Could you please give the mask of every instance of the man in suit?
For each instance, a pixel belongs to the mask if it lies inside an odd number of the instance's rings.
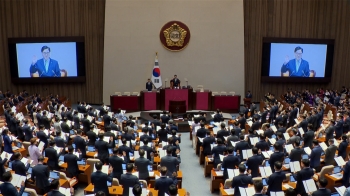
[[[309,67],[309,63],[306,60],[302,59],[303,50],[304,49],[299,46],[298,46],[294,49],[295,59],[289,60],[289,56],[288,55],[285,57],[285,61],[282,66],[281,68],[281,72],[284,73],[288,73],[290,77],[309,77],[310,73]]]
[[[342,136],[340,135],[343,135],[343,123],[344,125],[343,120],[343,115],[340,114],[337,118],[337,122],[335,126],[335,131],[336,135],[335,138],[338,139]]]
[[[227,142],[227,146],[233,146],[231,142],[238,142],[239,141],[239,137],[235,135],[235,131],[233,128],[231,131],[231,135],[229,136],[228,137],[226,141],[227,141],[226,144]]]
[[[66,144],[67,144],[67,140],[65,136],[60,136],[62,135],[61,131],[56,131],[56,137],[54,139],[55,142],[57,147],[65,148]]]
[[[262,181],[258,181],[254,182],[254,188],[256,193],[252,196],[268,196],[262,193],[265,192],[264,189],[264,187]]]
[[[124,137],[122,140],[122,145],[119,146],[119,152],[120,154],[124,154],[125,151],[126,156],[124,160],[127,163],[131,162],[130,161],[130,157],[129,153],[133,153],[132,147],[131,149],[130,147],[126,145],[127,141]]]
[[[41,141],[45,143],[44,148],[46,148],[48,144],[48,140],[50,137],[51,136],[47,135],[46,134],[44,131],[45,127],[44,129],[44,125],[40,125],[39,128],[39,130],[36,135],[37,135],[37,138]]]
[[[326,126],[325,133],[326,141],[327,143],[325,144],[329,145],[328,142],[329,139],[333,139],[334,138],[335,126],[334,127],[335,121],[333,120],[334,119],[330,120],[330,123]]]
[[[303,185],[303,181],[306,180],[312,179],[314,173],[313,169],[309,167],[310,165],[310,161],[307,159],[302,159],[301,162],[301,170],[295,173],[294,176],[294,177],[297,182],[296,188],[295,189],[297,194],[300,194],[301,196],[305,196],[309,195],[305,192],[305,189]]]
[[[177,77],[177,75],[174,75],[174,77],[170,82],[174,83],[173,84],[173,88],[181,88],[181,82]]]
[[[268,143],[267,141],[266,143],[266,136],[262,134],[259,136],[260,140],[255,144],[256,148],[257,148],[262,151],[268,151],[270,147]]]
[[[138,173],[139,171],[139,179],[148,181],[149,175],[148,166],[151,165],[152,167],[153,163],[153,152],[151,155],[151,161],[144,157],[145,153],[145,150],[141,149],[140,148],[139,153],[140,157],[136,159],[135,160],[135,165],[137,168]]]
[[[166,111],[164,109],[163,114],[160,118],[161,118],[161,122],[167,124],[168,124],[168,122],[170,119],[170,117],[168,116]]]
[[[99,133],[99,140],[95,142],[95,148],[97,153],[98,153],[97,157],[104,163],[106,163],[108,164],[109,153],[108,148],[113,148],[113,139],[114,138],[110,137],[109,142],[104,141],[103,138],[104,138],[104,134],[103,133]]]
[[[222,111],[221,111],[218,109],[217,108],[216,114],[214,116],[213,121],[216,122],[222,122],[223,120],[223,118]]]
[[[112,183],[113,180],[112,177],[109,176],[101,171],[102,169],[103,163],[99,161],[95,163],[95,167],[97,171],[92,173],[91,176],[91,182],[94,186],[94,193],[96,193],[100,191],[104,192],[107,196],[109,195],[109,189],[108,191],[107,181],[111,183]],[[127,187],[124,187],[124,191],[125,189]],[[137,178],[136,175],[135,177]]]
[[[146,83],[146,90],[151,91],[152,91],[153,87],[153,84],[149,78],[148,81]]]
[[[132,163],[128,163],[126,167],[126,173],[121,175],[120,185],[124,186],[123,187],[123,196],[129,196],[129,187],[133,187],[136,184],[140,184],[138,177],[137,178],[134,174],[133,176],[132,173],[134,167]]]
[[[240,136],[240,140],[237,144],[236,142],[235,148],[235,152],[236,150],[237,154],[239,154],[241,160],[243,160],[243,155],[242,150],[246,150],[251,148],[250,147],[249,143],[245,140],[244,139],[245,136],[242,133]]]
[[[279,151],[282,152],[286,143],[286,141],[285,141],[281,132],[277,132],[276,136],[277,134],[276,143],[278,143],[280,148]]]
[[[47,116],[47,112],[45,111],[43,111],[43,115],[42,116],[41,121],[45,128],[46,129],[50,129],[51,125],[51,118],[50,120]]]
[[[250,98],[251,100],[252,96],[252,95],[250,91],[248,90],[246,95],[245,98]]]
[[[320,165],[320,158],[323,151],[321,147],[319,145],[318,140],[314,139],[313,142],[313,148],[310,155],[310,167],[315,169],[317,173],[318,172],[321,170]]]
[[[127,163],[124,160],[127,158],[124,158],[122,153],[121,155],[118,148],[113,148],[113,155],[109,157],[109,164],[113,169],[110,175],[112,176],[110,177],[116,178],[120,181],[121,174],[123,174],[123,170],[122,165]]]
[[[280,146],[277,142],[273,145],[274,147],[274,153],[272,154],[271,155],[269,160],[268,161],[270,165],[272,172],[276,171],[275,170],[275,163],[278,162],[283,162],[284,158],[284,153],[279,151],[280,150]]]
[[[253,182],[252,177],[245,174],[246,168],[244,164],[240,164],[238,168],[240,174],[232,179],[232,182],[231,187],[235,189],[234,190],[235,196],[241,196],[239,189],[239,187],[247,188],[249,184],[253,184]]]
[[[301,158],[302,158],[302,154],[306,154],[305,153],[303,148],[300,148],[300,143],[299,141],[295,141],[293,145],[294,147],[291,151],[289,155],[289,157],[291,161],[292,162],[296,161],[300,162]]]
[[[240,116],[237,122],[238,122],[241,129],[245,129],[246,119],[244,116],[244,113],[241,113],[239,114]]]
[[[292,144],[296,141],[300,141],[300,137],[296,135],[298,132],[298,130],[297,129],[293,127],[294,128],[289,128],[287,131],[287,132],[290,136],[290,138],[288,140],[287,144]]]
[[[207,136],[207,137],[203,139],[203,145],[202,143],[203,151],[204,156],[211,155],[212,155],[211,148],[211,144],[215,143],[214,133],[209,131],[209,129],[206,134]]]
[[[338,147],[334,145],[334,139],[329,139],[328,144],[329,142],[329,146],[325,151],[325,156],[324,160],[325,162],[325,166],[329,165],[333,165],[334,163],[334,159],[337,148]]]
[[[350,152],[348,155],[349,160],[343,167],[343,172],[344,170],[343,177],[342,181],[344,186],[347,187],[349,186],[350,182]]]
[[[60,183],[58,179],[55,179],[51,182],[50,187],[51,191],[47,193],[47,196],[66,196],[59,191],[60,185]],[[71,195],[74,195],[74,188],[72,187],[71,186],[70,191]]]
[[[298,124],[298,128],[302,128],[305,134],[308,130],[307,129],[308,123],[306,119],[306,116],[304,115],[300,115],[301,119],[300,123]]]
[[[172,175],[172,178],[168,178],[167,174],[168,172],[166,167],[164,166],[160,168],[160,172],[161,176],[160,178],[156,179],[155,184],[155,190],[158,190],[158,196],[164,196],[166,192],[167,194],[169,190],[169,186],[173,185],[177,185],[177,182],[176,173],[175,171]]]
[[[37,165],[33,167],[32,171],[31,180],[36,182],[36,187],[40,189],[41,194],[43,194],[43,195],[49,191],[49,176],[50,170],[48,166],[43,164],[44,158],[45,157],[41,156],[38,159],[38,163]]]
[[[67,164],[67,171],[69,175],[69,177],[77,177],[79,173],[79,168],[77,162],[77,161],[81,161],[82,159],[81,153],[79,153],[79,156],[78,158],[73,152],[74,148],[72,146],[68,146],[68,154],[64,155],[64,162],[68,163]],[[77,151],[79,152],[79,150]]]
[[[308,127],[308,131],[304,133],[303,139],[304,141],[304,145],[302,146],[306,147],[310,147],[310,148],[312,147],[312,143],[315,136],[313,129],[313,125],[309,124]]]
[[[104,127],[109,126],[111,121],[112,121],[112,118],[108,115],[108,111],[104,111],[107,113],[103,116],[104,126]]]
[[[347,147],[349,144],[347,140],[348,139],[346,135],[342,135],[342,142],[339,144],[338,149],[338,156],[339,156],[343,157],[344,161],[346,158],[346,153]]]
[[[281,171],[282,167],[282,163],[279,161],[278,161],[274,163],[274,170],[275,170],[273,174],[268,178],[268,187],[267,192],[269,196],[270,194],[270,192],[275,192],[282,191],[282,184],[286,177],[285,173]]]
[[[281,127],[279,126],[281,121],[282,128],[283,126],[283,119],[280,111],[277,111],[276,114],[277,117],[274,119],[274,125],[277,127]]]
[[[61,125],[61,128],[64,133],[70,133],[70,131],[72,127],[69,125],[67,123],[68,120],[67,117],[63,117]]]
[[[253,119],[253,123],[251,127],[252,130],[254,131],[259,130],[261,125],[257,117],[254,117]]]
[[[249,113],[249,109],[247,104],[244,104],[244,109],[243,107],[242,111],[239,112],[243,113],[245,118],[248,119],[249,118],[248,113]]]
[[[95,143],[97,139],[97,136],[95,132],[93,131],[94,127],[92,124],[90,127],[90,129],[87,133],[86,131],[86,135],[88,139],[87,145],[90,146],[95,146]]]
[[[32,127],[32,129],[29,125],[28,127],[28,120],[26,119],[23,120],[24,125],[23,125],[22,129],[25,135],[25,141],[30,141],[31,138],[33,138],[33,132],[35,128],[36,127]]]
[[[249,157],[246,163],[246,164],[248,168],[248,173],[251,174],[252,178],[260,176],[259,175],[259,166],[262,164],[263,160],[262,156],[259,156],[258,153],[258,148],[254,147],[252,148],[253,156],[251,157]]]
[[[16,187],[13,186],[11,182],[12,180],[12,175],[10,171],[6,172],[5,172],[2,177],[4,181],[5,182],[0,185],[0,191],[3,196],[22,196],[23,193],[25,188],[25,182],[23,181],[21,182],[21,186],[19,191],[17,191]]]
[[[78,114],[78,111],[74,111],[73,117],[74,127],[75,130],[80,129],[80,118]]]
[[[91,121],[90,123],[89,119],[87,119],[88,114],[86,113],[85,112],[83,116],[85,117],[82,119],[81,118],[81,122],[83,126],[83,132],[86,133],[90,130]]]
[[[36,55],[33,56],[32,63],[30,67],[30,74],[34,74],[36,71],[40,78],[41,77],[61,77],[61,74],[59,66],[57,61],[53,59],[50,58],[50,54],[51,50],[50,47],[46,46],[43,46],[41,49],[42,54],[43,58],[38,60],[37,59]]]
[[[221,130],[218,131],[216,137],[218,140],[219,138],[223,141],[225,141],[224,137],[228,137],[229,136],[229,132],[227,131],[225,127],[225,123],[222,123],[220,124]]]
[[[275,134],[273,130],[270,128],[270,124],[268,123],[264,123],[262,126],[262,130],[264,131],[264,135],[268,138],[270,139],[273,137],[271,136]]]
[[[312,196],[331,196],[331,190],[327,189],[326,187],[328,183],[328,180],[325,178],[321,178],[320,180],[319,178],[318,185],[318,190],[314,191],[312,194]]]
[[[22,162],[21,161],[22,156],[21,155],[19,152],[15,152],[13,155],[14,162],[13,160],[12,165],[12,170],[13,170],[16,172],[14,173],[22,176],[26,176],[27,171],[30,166],[29,162],[31,161],[29,159],[27,163],[26,164],[26,165]]]
[[[227,179],[228,179],[228,174],[227,169],[234,169],[239,166],[240,161],[239,157],[235,156],[234,157],[233,151],[234,153],[234,148],[232,147],[227,147],[227,152],[228,152],[227,156],[224,157],[222,162],[222,166],[220,167],[224,168],[224,175],[223,173],[224,181]]]
[[[234,130],[234,135],[236,135],[239,139],[239,137],[241,133],[241,127],[240,129],[239,124],[236,120],[233,125],[232,130]]]
[[[86,144],[85,140],[82,136],[82,130],[78,129],[77,132],[77,134],[75,138],[74,136],[73,143],[74,145],[75,143],[76,149],[79,149],[82,154],[82,158],[85,158],[86,156]]]
[[[48,157],[47,165],[49,166],[51,170],[57,170],[59,169],[58,164],[58,152],[54,149],[55,143],[54,139],[53,141],[52,139],[49,143],[49,147],[45,149],[45,157]]]
[[[173,148],[169,146],[166,150],[167,154],[167,155],[161,158],[160,164],[161,166],[165,166],[167,168],[168,172],[167,171],[167,176],[171,176],[173,172],[176,172],[177,170],[177,165],[178,167],[181,162],[180,157],[180,155],[177,155],[177,157],[173,157],[172,154]],[[179,152],[179,150],[176,150],[176,154],[180,153]]]
[[[151,147],[149,146],[148,145],[148,139],[146,139],[143,141],[143,145],[140,145],[140,149],[143,149],[144,150],[146,154],[146,158],[150,161],[152,160],[151,158],[151,154],[153,154],[155,150]]]

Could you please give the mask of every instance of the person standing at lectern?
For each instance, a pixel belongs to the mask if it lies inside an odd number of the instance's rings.
[[[285,73],[289,72],[289,76],[300,77],[309,77],[310,74],[309,65],[308,61],[302,59],[303,50],[304,49],[299,46],[297,47],[296,47],[294,51],[295,55],[295,59],[289,60],[289,56],[288,55],[285,57],[285,61],[282,66],[281,68],[281,72],[284,73]]]
[[[153,87],[153,84],[149,78],[148,81],[146,83],[146,88],[148,91],[152,91]]]
[[[39,77],[61,77],[61,74],[58,62],[57,61],[50,58],[50,54],[51,50],[50,47],[46,46],[43,46],[41,49],[42,54],[43,58],[38,60],[37,59],[37,58],[34,54],[32,61],[32,63],[30,67],[30,74],[38,73]]]
[[[177,75],[174,75],[174,78],[169,82],[172,82],[173,86],[173,88],[178,88],[178,90],[181,86],[180,85],[180,81],[177,77]]]

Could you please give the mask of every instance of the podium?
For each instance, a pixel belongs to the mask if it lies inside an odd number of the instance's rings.
[[[182,113],[186,113],[186,102],[185,100],[177,101],[171,101],[170,99],[169,104],[169,112],[173,113],[174,114]]]

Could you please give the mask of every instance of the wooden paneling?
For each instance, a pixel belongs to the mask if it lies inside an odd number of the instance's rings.
[[[349,87],[350,79],[349,75],[350,71],[350,38],[349,34],[350,30],[350,24],[348,20],[350,17],[350,1],[342,0],[248,0],[244,0],[245,52],[245,89],[251,91],[253,95],[253,101],[259,101],[264,93],[269,92],[274,93],[278,96],[289,88],[296,90],[301,90],[307,88],[314,92],[316,89],[321,87],[326,88],[339,89],[344,85]],[[333,64],[332,81],[328,84],[315,84],[273,83],[261,83],[261,69],[262,37],[280,37],[303,38],[330,39],[335,39],[334,59]]]
[[[25,89],[31,93],[38,93],[45,95],[51,93],[63,95],[69,98],[73,102],[80,100],[84,100],[90,103],[102,103],[103,67],[104,20],[105,14],[105,0],[0,0],[0,90],[4,90],[10,89],[14,94]],[[86,76],[86,83],[60,84],[16,85],[12,84],[10,75],[8,51],[7,38],[14,37],[56,37],[72,36],[85,36]]]

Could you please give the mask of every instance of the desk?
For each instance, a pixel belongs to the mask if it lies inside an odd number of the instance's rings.
[[[211,110],[210,106],[211,100],[211,93],[210,91],[206,91],[204,92],[196,92],[194,96],[192,97],[194,97],[193,101],[193,105],[195,110]]]
[[[169,109],[169,101],[178,101],[182,100],[186,101],[186,110],[192,109],[192,101],[189,104],[189,97],[190,93],[192,96],[192,91],[191,93],[189,92],[193,90],[191,89],[161,89],[160,92],[160,98],[163,103],[161,105],[161,109],[163,109],[168,111]],[[190,105],[191,107],[189,107]]]
[[[79,169],[80,172],[84,172],[83,173],[79,173],[78,177],[77,177],[79,182],[91,183],[91,172],[90,165],[78,165]],[[64,164],[62,164],[58,166],[64,169],[67,169],[67,163],[62,163]],[[47,157],[45,157],[44,162],[45,163],[47,163]]]
[[[123,187],[121,186],[112,186],[110,187],[109,188],[109,194],[114,196],[123,195]],[[86,194],[90,194],[94,192],[94,186],[91,182],[84,190],[85,195]]]
[[[204,174],[205,177],[209,176],[211,172],[214,167],[214,162],[209,160],[208,157],[205,157],[204,173]]]
[[[205,161],[205,157],[203,152],[203,148],[204,147],[200,146],[199,155],[199,164],[202,165],[203,165]]]
[[[220,189],[220,185],[222,182],[222,184],[224,183],[223,176],[218,176],[214,170],[211,170],[211,175],[210,190],[212,194],[215,191]]]
[[[129,112],[132,111],[139,111],[140,109],[140,97],[138,96],[121,96],[111,95],[110,98],[110,102],[111,110],[114,112],[118,110],[118,108],[120,108]]]
[[[333,187],[337,187],[342,186],[342,178],[336,178],[328,174],[325,174],[325,178],[328,180],[328,184],[327,184],[326,188],[330,189],[333,192],[335,192],[335,188]]]
[[[160,93],[155,92],[141,91],[140,95],[141,101],[141,110],[155,110],[160,109]]]
[[[186,194],[186,190],[184,189],[178,189],[178,196],[185,196]],[[156,190],[153,189],[155,188],[148,188],[148,190],[154,195],[152,196],[157,196],[158,195],[158,191]]]
[[[240,108],[241,95],[237,95],[235,96],[212,96],[212,110],[220,109],[221,111],[228,112],[238,112]]]
[[[227,194],[224,188],[225,187],[220,187],[220,196],[233,196],[233,194]],[[289,182],[287,183],[283,183],[282,188],[282,191],[286,191],[287,189],[283,186],[284,184],[288,184],[289,185],[295,189],[296,187],[296,182]],[[253,185],[249,185],[249,187],[251,186]]]
[[[158,170],[154,170],[154,176],[149,176],[149,185],[150,183],[151,187],[154,187],[155,185],[155,175],[160,176],[161,176],[160,172]],[[178,184],[178,188],[182,188],[182,180],[183,176],[182,171],[177,171],[177,178]]]

